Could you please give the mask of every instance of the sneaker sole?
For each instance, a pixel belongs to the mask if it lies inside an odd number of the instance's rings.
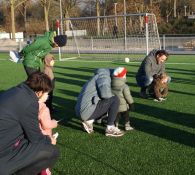
[[[109,137],[120,137],[124,135],[124,133],[123,133],[119,135],[115,135],[107,133],[105,135]]]
[[[84,128],[85,131],[90,134],[94,132],[89,130],[87,125],[83,122],[82,123],[82,124]]]

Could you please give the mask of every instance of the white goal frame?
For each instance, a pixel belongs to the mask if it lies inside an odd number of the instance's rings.
[[[64,61],[63,60],[79,58],[88,58],[108,60],[112,59],[113,60],[123,58],[127,56],[131,58],[132,55],[140,54],[145,55],[149,53],[153,49],[160,49],[161,47],[157,24],[155,15],[150,13],[141,13],[139,14],[113,15],[109,16],[89,17],[71,18],[67,18],[63,19],[63,29],[68,37],[67,44],[66,46],[61,48],[61,55],[63,55],[60,60]]]

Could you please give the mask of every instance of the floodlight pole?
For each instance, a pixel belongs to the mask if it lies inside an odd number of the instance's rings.
[[[127,43],[126,38],[127,40],[126,35],[126,0],[124,0],[124,50],[128,49],[127,48]]]
[[[185,4],[184,9],[184,15],[186,18],[186,10],[187,6]]]
[[[117,3],[114,3],[114,8],[115,6],[114,10],[115,8],[115,24],[117,27],[117,19],[116,14],[117,16],[117,10],[116,9]]]
[[[61,34],[63,34],[63,23],[62,20],[63,22],[62,11],[62,4],[61,0],[60,1],[60,20],[61,30]]]

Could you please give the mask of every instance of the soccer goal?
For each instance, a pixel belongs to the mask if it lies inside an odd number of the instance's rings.
[[[74,59],[76,58],[110,60],[119,60],[128,57],[131,59],[142,57],[142,58],[153,49],[160,49],[161,47],[156,19],[155,14],[145,13],[139,14],[115,15],[111,16],[89,17],[73,18],[63,19],[63,28],[65,32],[68,37],[67,45],[61,48],[61,60]]]

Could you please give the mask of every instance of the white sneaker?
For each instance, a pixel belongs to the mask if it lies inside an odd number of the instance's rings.
[[[10,51],[9,56],[10,56],[10,60],[16,63],[18,63],[18,62],[20,59],[18,52],[14,51]]]
[[[160,98],[155,98],[154,101],[157,102],[162,102],[162,99]]]
[[[116,127],[111,127],[110,129],[106,129],[106,133],[105,134],[106,136],[115,137],[119,137],[124,135],[124,132],[119,129]]]
[[[129,125],[131,124],[126,124],[125,127],[126,132],[127,131],[134,130],[134,128]]]
[[[160,101],[164,101],[168,98],[164,97],[165,98],[162,97],[158,99],[162,100]]]
[[[89,134],[94,132],[93,127],[93,123],[90,123],[86,121],[85,121],[83,122],[82,123],[83,127],[88,134],[89,132]]]

